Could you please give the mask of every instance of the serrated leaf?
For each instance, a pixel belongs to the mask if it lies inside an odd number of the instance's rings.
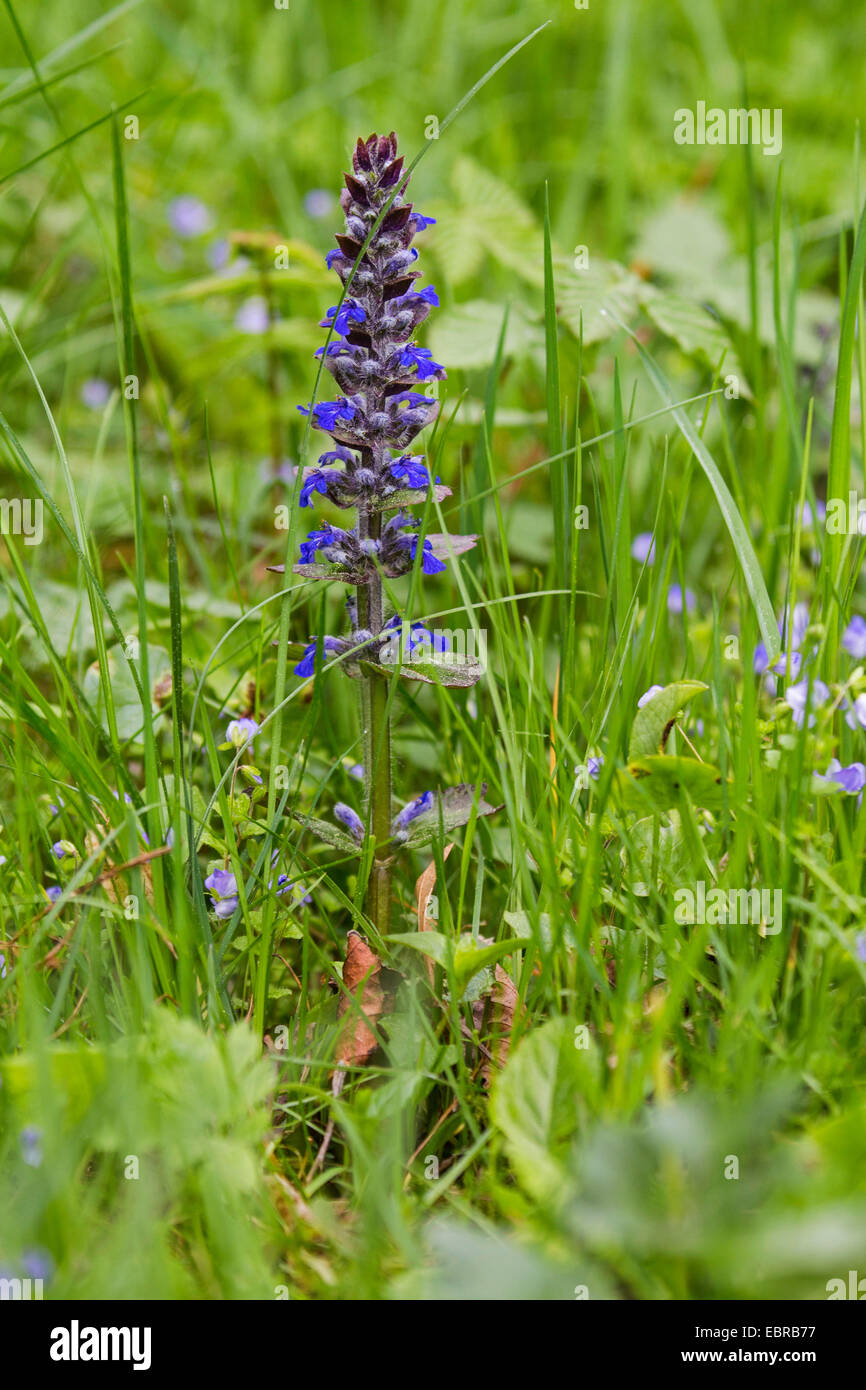
[[[586,269],[577,271],[567,262],[557,260],[556,300],[559,317],[577,338],[581,333],[585,345],[609,339],[618,330],[612,315],[628,320],[633,317],[639,305],[643,284],[640,278],[617,263],[593,257]]]
[[[696,357],[714,371],[723,359],[722,371],[725,376],[732,374],[738,378],[738,388],[741,395],[752,398],[742,367],[723,323],[699,303],[668,291],[645,285],[641,294],[641,303],[646,312],[663,334],[671,339],[689,356]]]
[[[457,305],[437,317],[430,330],[429,342],[434,358],[448,364],[449,369],[473,370],[490,366],[495,360],[503,319],[503,308],[501,304],[478,299]],[[542,346],[542,337],[539,328],[531,323],[515,304],[509,314],[502,357],[520,360]]]
[[[702,681],[682,681],[669,684],[659,691],[638,710],[633,723],[628,754],[629,760],[650,756],[663,752],[669,731],[681,708],[695,696],[708,688]]]

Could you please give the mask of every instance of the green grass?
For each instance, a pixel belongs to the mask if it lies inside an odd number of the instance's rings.
[[[863,763],[865,732],[842,717],[866,680],[840,639],[864,604],[863,541],[803,520],[802,505],[862,488],[866,354],[857,326],[863,275],[857,22],[843,6],[600,7],[372,3],[249,13],[223,2],[40,5],[40,23],[6,0],[1,115],[1,496],[43,501],[44,540],[3,536],[0,570],[0,1272],[46,1262],[46,1297],[259,1298],[818,1298],[864,1256],[865,821],[857,800],[813,779],[832,759]],[[471,691],[395,680],[390,691],[395,799],[469,782],[499,809],[400,857],[388,940],[365,919],[357,858],[313,833],[340,799],[359,807],[357,687],[334,662],[300,683],[289,645],[344,628],[341,590],[267,572],[294,559],[306,519],[341,518],[327,506],[299,515],[281,463],[311,462],[319,451],[294,406],[330,394],[312,359],[336,285],[323,263],[339,214],[316,218],[304,201],[312,189],[336,193],[352,140],[392,127],[413,159],[415,206],[439,220],[422,238],[422,266],[443,300],[420,336],[449,370],[427,454],[453,496],[429,507],[429,529],[479,532],[479,546],[438,580],[389,582],[405,616],[486,633],[489,669]],[[331,1094],[347,930],[363,931],[390,973],[376,1053]],[[752,105],[784,109],[784,160],[673,143],[673,111],[696,102],[737,107],[745,84]],[[752,671],[753,650],[795,602],[810,610],[802,651],[832,696],[802,728],[765,687]],[[783,893],[782,930],[676,920],[677,891],[697,885]],[[184,242],[171,233],[167,206],[187,193],[208,204],[212,229]],[[696,681],[660,751],[667,716],[637,709],[647,687]],[[242,888],[233,918],[215,917],[203,879],[228,865]],[[435,864],[438,936],[418,934],[414,882]],[[225,745],[226,720],[247,713],[262,725],[252,756]],[[237,311],[255,295],[272,308],[268,333],[242,332]],[[454,954],[458,935],[499,943],[498,965]],[[496,1003],[504,972],[517,997],[505,1036]],[[232,236],[234,274],[210,264],[208,248]],[[272,270],[264,232],[290,248],[288,269]],[[668,609],[671,585],[695,592],[694,612]],[[98,409],[81,401],[88,378],[111,386]],[[654,533],[653,563],[632,558],[636,535]],[[477,92],[480,77],[550,18]],[[313,1164],[330,1121],[334,1131],[321,1172]],[[297,885],[290,896],[269,889],[278,873]]]

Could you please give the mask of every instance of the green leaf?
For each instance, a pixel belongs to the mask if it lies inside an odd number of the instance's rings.
[[[579,1047],[574,1021],[559,1017],[544,1024],[522,1039],[494,1083],[491,1099],[491,1119],[505,1137],[508,1154],[520,1182],[534,1199],[541,1202],[553,1201],[565,1185],[564,1161],[576,1132],[586,1101],[592,1101],[599,1089],[598,1051],[590,1038],[588,1048]]]
[[[450,369],[474,370],[490,366],[495,360],[503,317],[502,305],[484,300],[472,300],[456,306],[438,316],[430,331],[429,342],[434,359],[447,363]],[[502,358],[520,359],[541,348],[542,340],[539,330],[516,304],[509,313]]]
[[[446,653],[426,661],[412,661],[399,667],[362,661],[357,664],[364,674],[371,674],[387,679],[397,677],[406,680],[453,688],[466,688],[476,684],[485,672],[485,667],[477,661],[452,659],[453,654]]]
[[[432,959],[445,970],[454,975],[458,996],[462,994],[469,981],[481,970],[516,951],[525,949],[531,942],[531,938],[509,938],[486,945],[479,945],[470,933],[463,933],[456,941],[440,933],[431,931],[392,934],[384,939],[390,943],[408,947]]]
[[[434,797],[434,807],[412,821],[406,844],[410,849],[427,844],[441,831],[445,834],[467,823],[472,816],[474,806],[479,817],[491,815],[501,808],[492,806],[483,799],[487,784],[482,784],[476,808],[476,787],[465,783],[448,789]]]
[[[704,683],[697,681],[682,681],[667,685],[659,691],[637,711],[632,728],[628,756],[630,760],[654,755],[663,752],[670,729],[682,707],[696,695],[708,688]]]
[[[714,371],[724,357],[722,370],[725,375],[734,374],[738,379],[740,395],[751,396],[742,367],[723,323],[698,302],[651,286],[644,286],[641,295],[641,304],[660,331],[677,343],[685,354],[700,359]]]
[[[645,756],[629,764],[628,772],[619,771],[614,778],[613,785],[625,809],[646,815],[678,807],[685,794],[694,806],[711,810],[722,810],[725,804],[724,785],[719,768],[690,758],[665,756]]]
[[[291,816],[305,828],[310,830],[320,839],[347,854],[357,857],[361,854],[361,846],[351,837],[329,822],[295,811],[290,811]]]
[[[83,683],[84,693],[96,707],[104,727],[109,730],[106,702],[110,698],[114,707],[118,736],[123,741],[134,739],[140,742],[143,731],[141,698],[130,668],[131,661],[139,665],[139,658],[127,658],[118,646],[108,651],[107,668],[110,691],[106,690],[99,664],[94,662],[86,671]],[[170,654],[161,647],[147,646],[147,665],[152,691],[160,686],[163,679],[171,677],[172,669]],[[159,713],[160,705],[151,698],[151,712],[154,716]]]
[[[609,339],[616,330],[615,317],[631,318],[637,310],[643,285],[639,277],[618,264],[593,256],[585,270],[575,270],[570,262],[559,260],[556,267],[563,272],[558,278],[556,298],[560,318],[577,338],[581,335],[584,346]]]

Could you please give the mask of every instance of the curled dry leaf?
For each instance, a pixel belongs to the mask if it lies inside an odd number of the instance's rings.
[[[344,990],[338,1003],[337,1016],[346,1019],[337,1044],[337,1060],[343,1066],[364,1064],[379,1045],[373,1029],[382,1014],[385,1000],[385,992],[379,977],[382,969],[380,960],[356,930],[348,933],[346,958],[342,975]]]
[[[437,865],[434,858],[416,881],[415,890],[418,927],[419,931],[436,930],[436,919],[428,915],[428,909],[435,885],[437,873]],[[428,956],[426,963],[429,980],[432,986],[434,976],[434,963]],[[454,846],[453,841],[444,848],[443,861],[447,859]]]
[[[498,961],[494,968],[493,982],[487,994],[473,1004],[473,1017],[480,1039],[483,1044],[481,1073],[485,1087],[489,1087],[492,1079],[494,1059],[499,1069],[504,1066],[509,1054],[514,1020],[519,1001],[519,993],[511,977]],[[479,945],[493,944],[490,938],[478,937]],[[495,1053],[489,1049],[495,1044]]]

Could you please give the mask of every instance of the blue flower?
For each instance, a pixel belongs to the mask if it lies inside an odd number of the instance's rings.
[[[641,564],[653,565],[655,557],[655,543],[651,532],[644,532],[636,535],[633,539],[630,552],[632,557]]]
[[[252,747],[252,741],[259,732],[259,725],[254,719],[246,717],[230,721],[226,730],[226,740],[236,748]]]
[[[246,299],[241,305],[236,313],[234,323],[237,330],[246,334],[257,335],[266,333],[270,326],[270,312],[266,299],[258,294]]]
[[[334,805],[334,816],[340,823],[344,825],[355,840],[359,843],[363,841],[365,832],[364,825],[361,819],[355,811],[345,803],[339,802]]]
[[[436,223],[436,219],[413,212],[412,220],[414,221],[417,231],[423,230],[427,227]]]
[[[186,239],[196,238],[205,234],[212,227],[212,216],[206,205],[196,197],[189,195],[183,195],[176,198],[169,204],[168,211],[169,222],[177,235]]]
[[[303,657],[294,668],[294,674],[302,678],[311,677],[314,673],[318,638],[314,638],[305,648]],[[326,635],[322,640],[324,653],[331,652],[341,652],[344,648],[344,643],[338,639]]]
[[[211,895],[215,915],[220,918],[228,918],[232,916],[238,905],[238,890],[235,876],[230,870],[216,869],[205,880],[205,886]]]
[[[670,613],[681,614],[684,610],[690,612],[696,608],[696,597],[690,589],[682,589],[680,585],[674,584],[669,587],[667,598],[667,606]]]
[[[776,674],[786,676],[789,660],[792,674],[799,675],[803,659],[799,654],[809,623],[809,606],[802,602],[795,605],[792,612],[789,607],[777,624],[780,635],[788,650],[783,652],[771,670]],[[769,665],[768,654],[764,643],[760,642],[755,649],[753,660],[753,669],[757,675],[768,670]],[[769,681],[769,685],[772,690],[775,682]]]
[[[340,423],[349,424],[353,423],[355,416],[355,407],[344,396],[336,402],[320,402],[311,407],[315,425],[327,432],[333,431]],[[298,405],[297,410],[304,416],[310,416],[310,411],[306,408]]]
[[[600,770],[604,763],[604,757],[601,754],[597,757],[589,756],[587,759],[587,771],[589,776],[596,780],[600,778]]]
[[[866,621],[859,615],[855,615],[846,629],[842,638],[842,645],[855,660],[863,660],[866,656]]]
[[[434,555],[431,540],[425,539],[423,543],[421,568],[423,574],[430,576],[445,571],[447,567],[445,563]],[[414,535],[408,538],[411,560],[415,562],[420,537]]]
[[[353,323],[363,323],[366,319],[366,313],[363,307],[353,298],[347,297],[340,306],[333,306],[328,309],[325,318],[320,322],[319,327],[333,328],[335,333],[344,338],[351,331]]]
[[[405,806],[394,819],[393,828],[395,832],[405,832],[412,821],[433,807],[433,795],[431,791],[426,791]]]
[[[859,932],[855,939],[855,952],[858,960],[866,964],[866,932]]]
[[[855,699],[852,706],[846,710],[845,717],[846,725],[855,730],[858,726],[866,728],[866,694],[860,694]]]
[[[357,350],[352,345],[342,341],[336,341],[320,347],[315,351],[314,356],[317,359],[324,357],[330,358],[345,357],[350,357],[354,356]]]
[[[411,489],[426,489],[430,482],[430,473],[422,461],[423,456],[414,456],[404,455],[391,463],[390,472],[396,480],[403,483],[404,487]]]
[[[432,284],[419,292],[412,292],[411,296],[406,296],[424,301],[434,307],[439,307],[440,302],[436,290]]]
[[[408,369],[417,368],[417,380],[423,381],[433,378],[444,378],[446,374],[444,367],[432,360],[432,353],[430,349],[420,348],[413,344],[407,344],[401,353],[400,362],[403,367]]]
[[[856,762],[843,767],[838,759],[833,759],[828,766],[827,771],[823,776],[825,780],[832,780],[842,787],[847,794],[856,794],[861,792],[866,785],[866,765]]]
[[[25,1126],[20,1132],[19,1138],[22,1160],[30,1167],[41,1167],[43,1157],[41,1144],[42,1140],[42,1131],[35,1126]]]
[[[636,707],[641,708],[646,704],[659,692],[665,688],[660,685],[656,684],[650,687],[639,699]]]
[[[408,625],[406,640],[406,650],[403,655],[412,655],[416,651],[429,647],[433,653],[441,654],[449,650],[450,644],[448,637],[444,633],[431,630],[421,621],[416,621]],[[385,623],[382,635],[388,634],[388,640],[380,653],[380,661],[396,663],[400,654],[400,641],[403,631],[403,621],[399,615],[395,615]]]
[[[334,248],[328,252],[325,259],[328,270],[332,269],[335,260],[343,254],[339,248]]]
[[[312,507],[312,497],[314,492],[327,497],[331,481],[335,475],[333,470],[314,469],[306,477],[302,485],[298,504],[303,507]]]
[[[435,405],[435,398],[426,396],[420,393],[409,391],[405,391],[394,395],[390,399],[389,404],[392,405],[413,407],[420,406]]]
[[[289,879],[287,875],[283,873],[278,876],[276,889],[274,890],[276,896],[280,896],[292,891],[295,887],[294,881]],[[309,905],[312,901],[311,894],[302,894],[293,901],[293,906],[304,905]],[[275,887],[272,879],[269,884],[269,888]]]
[[[28,1249],[23,1252],[22,1259],[22,1266],[27,1277],[33,1280],[41,1280],[44,1284],[51,1279],[54,1269],[54,1262],[49,1252],[43,1249]]]
[[[44,891],[48,899],[51,903],[55,902],[62,896],[62,888],[58,885],[49,885],[44,888]]]
[[[308,192],[304,199],[304,210],[311,218],[319,220],[330,216],[334,201],[330,191],[323,189],[313,189]]]
[[[300,561],[304,564],[313,563],[317,552],[321,549],[336,545],[348,539],[348,533],[325,522],[321,529],[312,531],[308,535],[305,541],[301,542],[300,549]]]
[[[785,700],[793,712],[794,722],[798,727],[802,727],[806,716],[806,709],[809,702],[809,680],[805,678],[797,683],[787,688],[785,692]],[[818,678],[812,682],[811,693],[811,709],[817,709],[824,705],[830,697],[830,691],[826,684]],[[809,719],[809,728],[816,723],[814,715],[810,714]]]
[[[111,395],[111,388],[108,382],[100,378],[90,378],[82,385],[80,396],[82,403],[92,410],[99,410],[104,408]]]

